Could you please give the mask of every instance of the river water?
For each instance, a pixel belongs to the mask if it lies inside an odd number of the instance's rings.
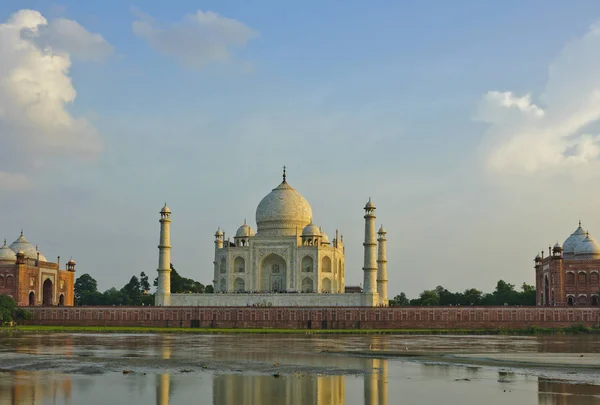
[[[538,337],[470,336],[260,335],[228,334],[218,335],[146,334],[45,334],[2,332],[0,336],[0,404],[110,404],[161,404],[266,405],[305,404],[336,405],[453,404],[519,405],[536,404],[600,404],[600,369],[572,367],[532,367],[519,364],[485,365],[458,364],[414,358],[354,355],[348,351],[375,351],[449,353],[541,353],[542,357],[554,353],[569,353],[581,356],[600,352],[600,336],[560,336]]]

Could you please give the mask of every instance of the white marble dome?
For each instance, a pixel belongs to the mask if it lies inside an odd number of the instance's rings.
[[[563,252],[566,254],[571,254],[575,253],[576,246],[586,238],[586,233],[582,227],[580,221],[578,228],[567,238],[563,244]]]
[[[8,247],[8,246],[5,239],[4,244],[0,249],[0,261],[6,261],[15,262],[16,260],[16,253]]]
[[[575,255],[600,255],[600,246],[598,243],[591,235],[587,234],[584,240],[579,243],[575,248]]]
[[[307,226],[303,228],[302,232],[302,236],[307,237],[317,236],[321,236],[321,232],[319,228],[314,224],[312,222],[307,225]]]
[[[16,253],[22,251],[26,258],[37,259],[37,254],[38,252],[35,246],[28,241],[24,236],[22,231],[20,237],[11,244],[10,247],[11,250]],[[43,257],[43,255],[40,254],[40,257]],[[45,256],[43,261],[46,261]]]
[[[244,224],[238,228],[235,237],[250,237],[255,235],[254,231],[251,226],[246,223],[246,220],[244,220]]]
[[[321,243],[325,244],[329,244],[330,242],[327,234],[321,230],[321,234],[322,240],[321,238]]]
[[[277,235],[296,235],[296,229],[302,229],[311,222],[312,214],[312,210],[306,199],[293,188],[285,181],[285,180],[261,200],[256,210],[257,233]]]

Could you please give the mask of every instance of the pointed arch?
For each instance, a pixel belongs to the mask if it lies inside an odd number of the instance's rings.
[[[28,301],[28,305],[30,306],[34,306],[35,304],[35,294],[32,290],[29,294]]]
[[[225,257],[221,257],[220,262],[220,273],[226,273],[227,269],[226,268],[226,261]]]
[[[286,289],[287,264],[284,258],[279,255],[274,253],[270,253],[261,260],[259,268],[260,269],[259,286],[260,291],[269,291],[274,292],[285,291]]]
[[[312,257],[308,255],[302,258],[301,267],[301,271],[304,272],[313,272],[314,266],[314,262]]]
[[[245,290],[245,281],[241,278],[239,277],[235,279],[234,284],[234,291],[237,292],[244,292]]]
[[[219,285],[221,293],[222,292],[226,292],[227,290],[226,280],[225,278],[221,278],[220,285]]]
[[[331,273],[332,269],[330,268],[332,267],[331,258],[328,256],[324,256],[322,259],[322,272],[327,273]]]
[[[42,304],[48,306],[54,305],[53,304],[53,284],[52,282],[49,278],[44,281],[43,286]]]
[[[234,261],[234,271],[240,273],[244,273],[245,271],[245,261],[243,257],[239,256],[237,256]]]
[[[331,293],[332,291],[332,284],[331,279],[327,278],[324,278],[322,281],[322,292],[327,293]]]
[[[309,293],[315,292],[314,291],[314,284],[312,278],[306,277],[302,280],[302,292]]]

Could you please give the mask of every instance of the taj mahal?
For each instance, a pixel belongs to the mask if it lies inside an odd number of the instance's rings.
[[[388,306],[387,287],[386,232],[383,226],[375,233],[375,204],[369,199],[364,208],[365,229],[364,248],[364,278],[362,292],[346,293],[345,284],[345,248],[342,237],[336,229],[335,236],[330,242],[328,235],[319,227],[313,223],[311,206],[303,196],[288,184],[284,166],[283,181],[261,200],[256,210],[256,231],[245,221],[237,230],[232,241],[220,227],[214,234],[214,271],[213,282],[215,294],[172,294],[170,286],[170,234],[171,210],[165,205],[160,212],[160,232],[158,278],[158,287],[155,299],[156,306],[384,306]]]

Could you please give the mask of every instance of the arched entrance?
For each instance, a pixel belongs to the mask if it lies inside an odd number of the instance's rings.
[[[33,291],[31,291],[29,295],[29,306],[34,306],[35,304],[35,295]]]
[[[262,260],[260,268],[260,282],[259,287],[260,291],[264,291],[277,292],[286,290],[286,262],[281,256],[272,253],[268,255]]]
[[[61,294],[59,298],[59,304],[57,305],[61,306],[64,306],[64,294]]]
[[[574,298],[573,296],[569,296],[567,300],[567,305],[569,306],[573,306],[574,304]]]
[[[238,277],[238,278],[235,279],[234,284],[234,291],[239,292],[244,292],[245,290],[245,283],[243,279]]]
[[[302,280],[302,286],[301,291],[307,293],[312,293],[313,291],[313,280],[310,278],[307,277]]]
[[[330,279],[328,278],[324,278],[322,281],[322,292],[325,293],[331,293],[332,291],[332,284]]]
[[[592,296],[591,301],[591,305],[594,306],[599,306],[599,301],[600,301],[598,296],[596,295],[594,296]]]
[[[53,285],[51,280],[50,279],[46,279],[43,284],[43,293],[42,304],[48,306],[54,305],[53,304]]]

